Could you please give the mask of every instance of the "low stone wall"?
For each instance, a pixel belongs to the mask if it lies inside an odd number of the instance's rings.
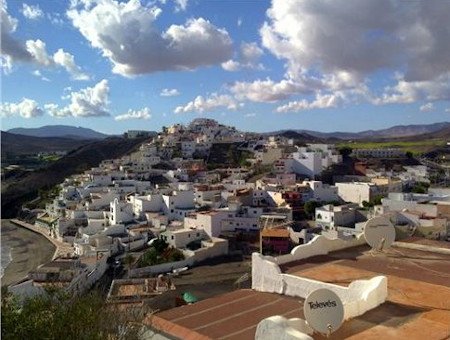
[[[131,278],[136,278],[164,273],[170,272],[174,269],[182,268],[188,266],[192,266],[194,262],[194,258],[187,258],[187,259],[180,261],[164,263],[162,264],[151,266],[140,268],[131,269],[129,274]]]

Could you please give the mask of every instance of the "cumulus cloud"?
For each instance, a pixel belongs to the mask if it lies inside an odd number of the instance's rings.
[[[6,71],[10,71],[14,60],[23,61],[31,61],[32,57],[23,44],[11,35],[17,30],[18,20],[9,15],[7,11],[7,6],[5,1],[0,1],[1,43],[0,45],[2,57],[2,68]]]
[[[252,69],[256,69],[263,70],[264,68],[262,64],[258,62],[259,58],[263,55],[262,49],[255,43],[247,43],[243,42],[240,47],[240,52],[239,52],[237,60],[233,60],[231,59],[221,64],[223,69],[227,71],[233,72],[245,68]]]
[[[401,76],[397,79],[397,84],[393,86],[389,86],[384,89],[384,93],[380,96],[373,98],[372,102],[377,105],[386,104],[398,104],[411,103],[422,100],[431,101],[446,100],[450,100],[450,73],[448,74],[444,74],[431,80],[423,81],[416,81],[408,82]]]
[[[173,112],[178,113],[197,112],[202,113],[206,111],[210,111],[215,110],[219,108],[225,108],[229,110],[235,110],[242,105],[237,102],[232,96],[228,95],[219,95],[215,93],[208,97],[198,96],[192,101],[183,106],[178,106]]]
[[[314,101],[308,102],[307,100],[303,99],[299,101],[292,101],[284,105],[277,107],[276,111],[280,113],[291,112],[296,112],[304,110],[319,109],[329,108],[336,107],[342,103],[345,99],[342,94],[328,94],[322,95],[318,94]]]
[[[395,83],[386,88],[381,95],[367,95],[368,92],[374,92],[374,88],[366,88],[364,97],[372,102],[379,104],[412,102],[418,100],[448,100],[448,82],[450,75],[450,32],[447,28],[450,20],[450,12],[446,3],[441,1],[420,1],[411,5],[399,0],[362,1],[356,0],[317,1],[299,0],[274,0],[267,12],[267,19],[260,29],[260,34],[263,46],[278,58],[285,61],[286,71],[285,78],[296,81],[298,77],[309,78],[312,74],[321,80],[322,87],[314,91],[329,91],[330,95],[337,91],[347,90],[355,92],[362,86],[366,87],[376,72],[380,71],[396,73],[400,70],[403,72],[400,77],[392,77]]]
[[[160,93],[160,96],[167,97],[177,96],[180,95],[180,92],[176,89],[175,88],[173,89],[164,88]]]
[[[237,98],[242,100],[245,99],[256,102],[275,102],[281,100],[286,99],[292,95],[301,93],[304,94],[309,94],[313,92],[315,88],[321,87],[320,82],[312,79],[308,81],[295,81],[291,79],[284,79],[279,82],[276,82],[270,79],[258,80],[251,82],[235,82],[230,88],[231,92],[234,93]]]
[[[85,88],[78,91],[70,92],[65,98],[70,99],[70,104],[61,108],[56,104],[51,103],[44,106],[50,115],[57,117],[64,117],[68,116],[81,117],[94,117],[109,116],[109,113],[107,109],[109,102],[109,86],[107,80],[104,79],[92,87]]]
[[[67,70],[75,80],[87,80],[90,78],[81,71],[80,67],[75,64],[74,56],[60,48],[53,56],[48,54],[45,42],[39,39],[35,40],[28,40],[24,43],[15,39],[12,35],[17,29],[18,21],[7,13],[7,9],[6,4],[2,2],[1,7],[1,39],[2,67],[6,72],[10,71],[14,62],[27,62],[36,64],[41,66],[48,67],[61,66]]]
[[[429,112],[434,110],[434,107],[433,103],[427,103],[421,106],[420,107],[420,111],[423,112]]]
[[[22,13],[24,16],[25,17],[32,20],[35,20],[43,17],[44,13],[43,12],[40,8],[39,5],[34,5],[36,6],[25,4],[27,3],[23,3],[22,6]]]
[[[114,119],[117,121],[127,120],[134,119],[146,120],[151,118],[150,109],[146,107],[140,110],[128,110],[128,112],[124,114],[116,116]]]
[[[11,103],[7,102],[0,104],[1,110],[1,114],[3,117],[7,117],[20,115],[24,118],[32,118],[37,117],[43,115],[43,110],[39,107],[37,102],[31,99],[23,98],[21,102],[17,103]]]
[[[80,67],[75,63],[74,56],[60,48],[53,56],[53,60],[56,65],[59,65],[66,69],[67,72],[72,75],[73,79],[78,80],[89,80],[90,78],[88,75],[82,72]]]
[[[183,25],[172,25],[161,33],[154,23],[161,12],[160,8],[141,5],[140,0],[131,0],[127,2],[120,2],[113,0],[104,0],[97,3],[93,1],[76,2],[67,13],[73,24],[89,42],[92,46],[101,50],[103,55],[110,60],[113,65],[113,72],[125,76],[130,76],[168,70],[188,70],[203,66],[221,63],[230,58],[232,51],[232,41],[225,29],[218,28],[203,18],[190,19]]]
[[[320,0],[312,2],[305,0],[274,0],[271,7],[267,12],[268,19],[260,30],[263,45],[279,58],[287,60],[289,68],[294,74],[299,70],[316,67],[326,73],[343,70],[365,74],[383,68],[406,66],[408,80],[420,80],[429,79],[449,70],[450,64],[449,31],[443,28],[450,19],[449,5],[439,1],[425,1],[406,7],[403,1],[384,0],[364,2],[357,0],[342,0],[332,1]]]
[[[53,61],[51,57],[48,54],[46,48],[46,44],[42,41],[38,39],[34,41],[30,40],[26,41],[26,48],[27,50],[33,58],[35,62],[39,64],[44,66],[48,66],[52,65]]]

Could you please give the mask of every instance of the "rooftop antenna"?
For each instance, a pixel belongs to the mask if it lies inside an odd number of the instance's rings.
[[[310,293],[305,300],[303,308],[305,318],[309,326],[318,332],[324,334],[328,337],[340,328],[344,320],[344,309],[342,301],[336,293],[329,289],[321,288]]]
[[[395,240],[396,235],[394,226],[392,224],[388,219],[380,216],[370,219],[366,224],[364,230],[364,234],[366,241],[371,247],[373,251],[381,252],[386,249],[392,246]]]

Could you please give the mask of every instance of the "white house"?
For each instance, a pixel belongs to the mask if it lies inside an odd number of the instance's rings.
[[[340,183],[336,183],[335,185],[338,189],[338,195],[344,202],[348,202],[355,203],[361,206],[363,201],[370,202],[378,193],[377,187],[374,183],[360,182],[344,182]]]

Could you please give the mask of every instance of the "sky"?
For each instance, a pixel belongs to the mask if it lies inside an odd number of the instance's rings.
[[[320,131],[357,131],[409,124],[425,124],[450,120],[450,1],[442,0],[213,0],[77,0],[63,1],[1,0],[1,129],[61,124],[87,127],[106,133],[121,133],[129,129],[154,130],[176,123],[187,123],[198,117],[208,117],[246,131],[272,131],[282,129],[306,129]]]

